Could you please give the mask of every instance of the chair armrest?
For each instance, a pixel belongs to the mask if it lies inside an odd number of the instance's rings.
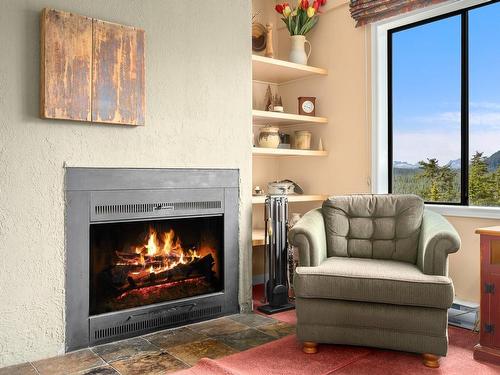
[[[454,228],[442,215],[425,208],[422,222],[419,243],[417,264],[424,274],[447,276],[448,272],[448,254],[458,252],[461,242],[458,234]]]
[[[299,266],[317,266],[325,259],[327,255],[326,234],[323,216],[321,208],[317,208],[306,213],[293,227],[289,232],[289,243],[299,248]]]

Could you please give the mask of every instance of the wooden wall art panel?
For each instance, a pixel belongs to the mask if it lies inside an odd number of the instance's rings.
[[[51,9],[43,9],[41,17],[41,73],[40,114],[42,118],[75,120],[82,121],[91,121],[91,84],[92,52],[92,19],[87,17],[72,14]]]
[[[42,118],[98,122],[128,125],[145,125],[145,34],[144,30],[102,21],[52,9],[43,9],[41,20],[41,80],[40,110]]]
[[[144,58],[145,34],[143,30],[97,20],[93,20],[93,43],[94,47],[93,58],[92,120],[98,122],[137,125],[145,125],[145,73]]]

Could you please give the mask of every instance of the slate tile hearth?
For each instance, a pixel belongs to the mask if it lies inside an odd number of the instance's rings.
[[[27,363],[26,363],[18,365],[12,366],[6,368],[0,369],[0,375],[34,375],[38,374],[38,373],[32,365],[33,364]]]
[[[202,358],[216,359],[225,356],[236,353],[237,351],[211,337],[202,341],[197,341],[173,347],[167,351],[192,367]]]
[[[277,339],[295,333],[295,327],[287,323],[283,322],[275,322],[275,323],[257,327],[258,330]]]
[[[33,365],[40,375],[66,375],[70,373],[76,373],[100,366],[105,365],[104,360],[89,349],[85,349],[79,351],[73,352],[66,355],[37,361],[32,363]]]
[[[243,351],[249,349],[253,347],[267,343],[274,340],[275,338],[256,329],[252,328],[241,331],[216,337],[217,340],[238,351]]]
[[[158,348],[154,346],[148,341],[141,337],[137,337],[113,343],[102,345],[92,348],[92,351],[102,358],[106,363],[111,363],[118,360],[125,360],[137,354],[145,354],[158,351]]]
[[[144,336],[145,339],[152,344],[160,348],[167,349],[167,348],[192,342],[206,339],[208,336],[202,334],[194,331],[187,327],[182,327],[177,329],[167,330]]]
[[[119,374],[126,375],[144,375],[142,374],[155,375],[166,374],[180,370],[189,367],[188,365],[166,352],[162,351],[157,351],[150,353],[142,354],[125,359],[114,362],[111,365],[117,370]]]
[[[46,374],[55,375],[144,375],[167,374],[195,365],[199,359],[206,357],[214,359],[249,349],[295,332],[295,326],[256,314],[237,314],[231,316],[171,329],[78,351],[64,355],[43,360],[0,369],[0,375],[42,375]]]

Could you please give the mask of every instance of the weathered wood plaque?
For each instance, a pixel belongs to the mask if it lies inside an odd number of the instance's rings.
[[[129,125],[145,125],[145,31],[136,28],[115,24],[52,9],[43,9],[41,19],[41,77],[40,114],[41,118],[99,122]]]
[[[75,120],[82,121],[91,121],[91,84],[92,52],[92,19],[82,16],[50,9],[43,9],[41,17],[41,81],[40,114],[42,118]]]
[[[145,125],[145,77],[144,56],[145,36],[143,30],[93,19],[93,40],[94,50],[93,55],[92,110],[92,120],[96,122],[136,125]]]

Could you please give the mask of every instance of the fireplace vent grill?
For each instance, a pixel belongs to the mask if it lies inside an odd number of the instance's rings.
[[[192,201],[188,202],[158,203],[123,204],[109,205],[95,205],[95,214],[98,215],[122,214],[149,213],[174,210],[198,210],[219,209],[223,206],[221,201]]]
[[[138,333],[145,333],[149,331],[164,327],[166,328],[173,325],[178,325],[185,322],[189,322],[208,317],[221,314],[222,310],[222,306],[218,305],[165,316],[157,317],[129,323],[94,330],[93,335],[93,343],[104,341],[110,338],[133,336]]]

